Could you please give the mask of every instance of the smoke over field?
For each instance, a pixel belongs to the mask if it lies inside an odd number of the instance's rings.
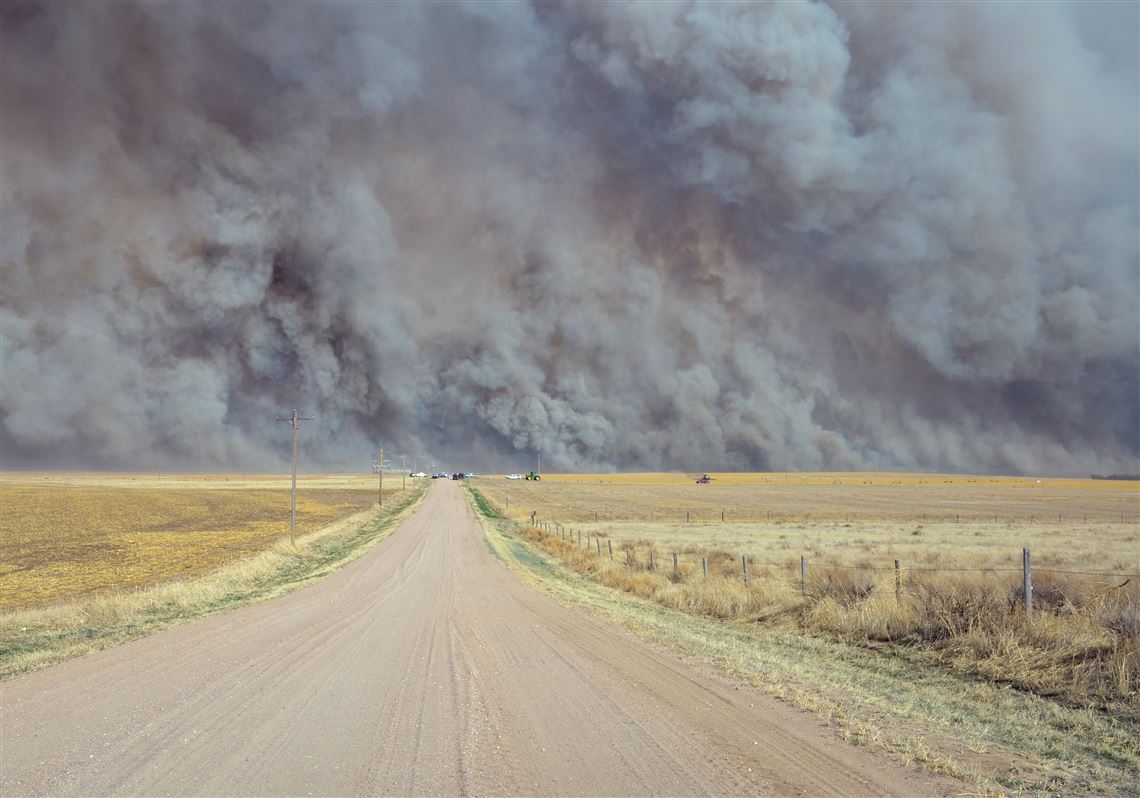
[[[589,468],[876,468],[1135,473],[1140,452],[1140,307],[1137,6],[1125,4],[551,4],[5,3],[0,10],[2,108],[1,405],[4,464],[174,468],[255,468],[288,457],[288,430],[272,417],[297,407],[319,416],[302,434],[311,464],[359,465],[377,440],[394,449],[541,453],[547,466]]]

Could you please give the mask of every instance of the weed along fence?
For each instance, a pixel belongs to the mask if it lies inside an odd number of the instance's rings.
[[[758,580],[770,580],[792,587],[802,599],[810,601],[830,598],[849,602],[888,592],[900,603],[907,594],[927,599],[933,582],[942,576],[957,580],[979,578],[1005,587],[1008,613],[1031,617],[1035,607],[1055,607],[1073,600],[1073,595],[1057,587],[1058,579],[1078,578],[1083,586],[1110,592],[1127,587],[1133,579],[1140,580],[1140,573],[1134,573],[1034,567],[1030,547],[1020,549],[1020,567],[970,567],[909,565],[897,558],[884,566],[814,563],[805,553],[779,563],[724,551],[704,552],[697,556],[691,550],[679,551],[644,541],[622,541],[607,533],[582,530],[557,521],[536,521],[529,529],[541,544],[559,541],[582,555],[635,572],[658,574],[675,583],[714,577],[731,578],[745,585]],[[1034,592],[1034,576],[1047,577],[1047,590]]]

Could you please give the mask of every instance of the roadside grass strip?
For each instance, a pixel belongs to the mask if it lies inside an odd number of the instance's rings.
[[[337,570],[362,555],[387,536],[418,507],[426,491],[421,485],[381,510],[375,508],[351,515],[297,540],[295,547],[285,538],[268,549],[199,578],[162,584],[148,589],[116,593],[34,609],[13,611],[0,615],[0,680],[131,640],[206,615],[283,595]]]
[[[900,763],[965,780],[966,792],[977,794],[1087,794],[1140,795],[1140,721],[1129,712],[1111,713],[1097,707],[1071,707],[1009,686],[947,671],[918,649],[893,648],[882,651],[794,631],[769,628],[755,622],[725,621],[672,609],[599,583],[592,575],[574,571],[521,535],[518,523],[499,516],[484,496],[467,488],[490,548],[524,580],[568,605],[582,607],[647,639],[710,662],[730,675],[818,716],[850,742],[886,753]]]

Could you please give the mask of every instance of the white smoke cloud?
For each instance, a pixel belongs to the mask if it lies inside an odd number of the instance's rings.
[[[301,433],[311,461],[325,467],[359,466],[377,441],[400,451],[541,453],[547,466],[589,468],[911,468],[1039,472],[1136,471],[1140,450],[1139,97],[1136,7],[1122,5],[676,4],[6,4],[0,11],[0,224],[0,431],[4,464],[176,468],[269,468],[287,453],[287,437],[272,416],[299,406],[320,418]]]

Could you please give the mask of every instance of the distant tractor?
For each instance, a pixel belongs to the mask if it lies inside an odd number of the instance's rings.
[[[524,477],[525,480],[532,481],[540,481],[540,475],[533,471],[527,473]]]
[[[696,480],[696,484],[708,484],[712,481],[708,474],[704,474],[702,477]]]

